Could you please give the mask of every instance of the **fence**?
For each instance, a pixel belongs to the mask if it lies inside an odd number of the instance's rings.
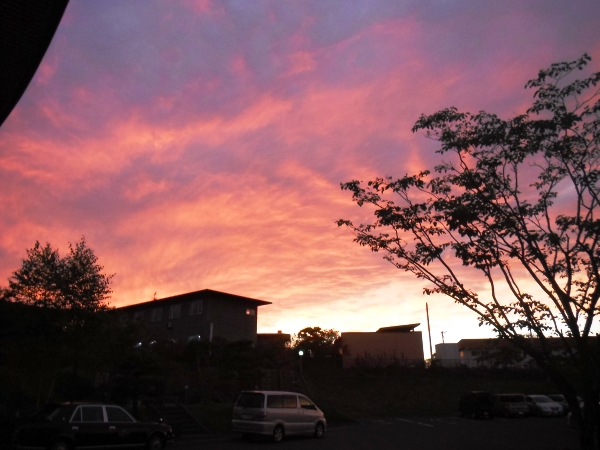
[[[374,355],[367,354],[367,355],[354,357],[348,356],[343,357],[343,368],[358,367],[404,367],[421,368],[425,367],[425,361],[422,359],[411,359],[392,356],[378,355]]]
[[[516,362],[503,362],[492,359],[469,359],[464,358],[460,359],[433,359],[433,365],[437,367],[452,368],[497,368],[534,370],[537,369],[537,365],[531,360]]]

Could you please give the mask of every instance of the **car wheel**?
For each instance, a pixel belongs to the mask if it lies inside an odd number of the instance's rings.
[[[318,423],[317,423],[315,428],[314,435],[316,438],[320,438],[323,437],[324,433],[324,425],[320,422]]]
[[[504,417],[506,418],[510,418],[510,413],[508,409],[505,409],[504,412]]]
[[[58,441],[60,442],[57,442],[51,446],[51,450],[70,450],[71,446],[66,442],[62,441]]]
[[[246,441],[250,441],[252,438],[254,436],[250,433],[242,433],[242,440]]]
[[[536,415],[537,417],[541,417],[542,415],[541,410],[539,409],[536,410]]]
[[[280,442],[283,440],[284,434],[284,430],[283,426],[279,425],[277,425],[274,430],[273,432],[272,439],[274,442]]]
[[[150,438],[150,439],[147,446],[148,450],[163,450],[164,446],[164,440],[159,436],[154,436]]]

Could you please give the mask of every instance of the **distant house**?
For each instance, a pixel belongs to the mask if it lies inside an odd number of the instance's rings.
[[[446,367],[456,367],[461,365],[461,362],[459,354],[459,348],[458,343],[444,343],[440,344],[435,344],[435,354],[434,361],[437,366]]]
[[[513,345],[510,340],[499,338],[489,338],[485,339],[463,339],[456,343],[435,344],[436,352],[435,360],[437,365],[442,367],[491,368],[532,369],[538,368],[536,362],[521,350]],[[565,354],[565,344],[571,346],[571,351],[576,352],[575,345],[572,337],[561,338],[555,337],[546,337],[543,341],[535,337],[524,337],[524,343],[534,349],[542,350],[542,345],[546,345],[546,350],[556,356]]]
[[[211,342],[216,338],[220,338],[230,341],[250,341],[256,344],[257,340],[257,314],[259,306],[271,304],[271,302],[206,289],[188,293],[118,308],[117,311],[127,314],[132,320],[142,320],[147,323],[158,339],[170,339],[186,342],[194,340],[204,342]]]
[[[422,333],[413,329],[421,324],[404,325],[380,328],[375,332],[345,332],[341,333],[342,349],[342,363],[344,368],[350,368],[358,365],[370,367],[384,367],[396,365],[422,367],[424,363]]]
[[[505,339],[491,338],[493,339],[462,339],[457,343],[460,365],[464,367],[497,367],[528,368],[536,366],[531,358],[524,355],[522,351],[514,347],[510,342]],[[555,345],[554,338],[548,338],[549,342]],[[537,338],[529,342],[536,344]]]
[[[257,347],[266,348],[272,349],[275,348],[283,349],[287,347],[291,344],[291,335],[286,333],[282,333],[282,331],[278,331],[277,333],[261,333],[257,334]]]

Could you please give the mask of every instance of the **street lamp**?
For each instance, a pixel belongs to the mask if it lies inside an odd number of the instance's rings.
[[[302,369],[302,357],[304,353],[303,350],[299,350],[298,355],[299,353],[300,359],[300,368],[301,376],[303,372]]]

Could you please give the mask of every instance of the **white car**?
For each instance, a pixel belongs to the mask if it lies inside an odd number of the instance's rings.
[[[526,395],[526,400],[529,410],[529,415],[544,416],[559,416],[564,414],[564,410],[562,406],[548,397],[543,395]]]
[[[233,411],[232,430],[241,433],[244,438],[254,435],[264,435],[271,436],[274,442],[280,442],[285,435],[296,435],[300,434],[313,435],[318,438],[322,437],[326,429],[326,420],[323,413],[310,399],[299,393],[279,391],[242,391],[239,396]]]

